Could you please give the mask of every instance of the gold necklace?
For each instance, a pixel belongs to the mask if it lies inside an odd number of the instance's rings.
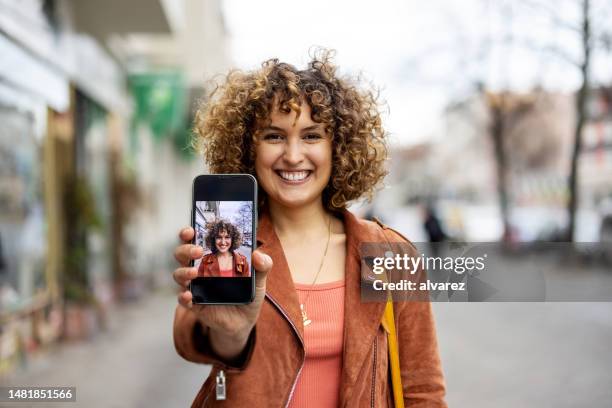
[[[328,227],[328,236],[327,243],[325,249],[318,271],[310,288],[307,292],[306,297],[302,303],[300,304],[300,308],[303,320],[303,325],[306,326],[313,322],[308,318],[305,309],[305,305],[312,290],[315,284],[322,269],[323,264],[327,254],[330,241],[331,233],[331,216],[329,216]]]

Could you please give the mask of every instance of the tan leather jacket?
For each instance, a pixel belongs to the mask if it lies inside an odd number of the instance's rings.
[[[213,365],[212,370],[193,402],[192,408],[211,407],[287,407],[304,363],[303,325],[297,296],[289,269],[279,240],[275,233],[268,214],[264,212],[260,217],[257,236],[259,249],[273,257],[274,265],[267,278],[266,295],[258,321],[249,339],[243,367],[230,367],[215,358],[202,335],[200,324],[190,310],[179,305],[176,310],[174,325],[174,341],[177,352],[188,361]],[[407,242],[404,237],[384,225],[359,219],[347,210],[341,211],[347,239],[344,346],[339,403],[339,407],[393,407],[390,389],[386,332],[381,324],[385,303],[360,301],[361,267],[359,248],[360,242],[385,242],[385,235],[390,241]],[[406,407],[446,407],[444,378],[440,362],[432,310],[429,302],[394,302],[405,403]],[[219,370],[223,370],[226,378],[226,400],[216,400],[215,378]]]
[[[213,252],[204,256],[203,257],[198,269],[198,276],[201,277],[220,276],[220,271],[219,262],[217,257]],[[233,273],[235,277],[246,277],[250,276],[249,264],[246,257],[238,252],[234,252],[232,257]]]

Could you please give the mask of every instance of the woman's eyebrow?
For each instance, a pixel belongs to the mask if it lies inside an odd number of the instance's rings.
[[[304,128],[299,131],[303,132],[315,130],[319,130],[323,126],[320,124],[316,124]],[[263,132],[271,130],[285,132],[285,129],[282,128],[277,126],[271,125],[262,130]]]
[[[303,132],[315,130],[320,130],[321,126],[321,124],[317,124],[310,126],[306,127],[301,130]]]
[[[263,131],[273,130],[278,131],[284,132],[285,130],[282,128],[272,125],[269,126],[263,129]]]

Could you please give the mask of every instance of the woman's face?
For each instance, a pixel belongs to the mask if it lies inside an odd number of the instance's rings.
[[[220,231],[215,240],[215,244],[217,249],[219,253],[225,253],[230,249],[231,245],[231,238],[227,231],[223,230],[221,231]]]
[[[321,195],[331,176],[332,160],[331,136],[325,133],[324,125],[313,121],[311,115],[311,109],[307,103],[302,103],[301,108],[301,113],[296,122],[296,112],[292,111],[286,114],[275,109],[270,118],[271,123],[261,131],[256,148],[255,169],[259,183],[268,196],[268,199],[286,207],[294,208],[303,206],[321,199]]]

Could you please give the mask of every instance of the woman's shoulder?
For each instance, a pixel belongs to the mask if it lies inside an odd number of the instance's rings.
[[[211,252],[203,256],[202,261],[203,262],[210,262],[214,261],[215,257],[215,254]]]
[[[378,234],[383,241],[398,242],[402,242],[407,243],[412,245],[412,242],[405,236],[401,233],[395,229],[385,224],[376,217],[372,217],[372,219],[370,220],[359,218],[357,218],[358,223],[361,228],[370,232],[373,234]]]
[[[246,263],[247,261],[247,257],[244,255],[236,251],[235,250],[234,254],[237,263]]]
[[[377,218],[373,216],[373,222],[383,229],[385,234],[391,241],[398,242],[402,242],[411,243],[410,239],[409,239],[401,233],[395,229],[383,223]]]

